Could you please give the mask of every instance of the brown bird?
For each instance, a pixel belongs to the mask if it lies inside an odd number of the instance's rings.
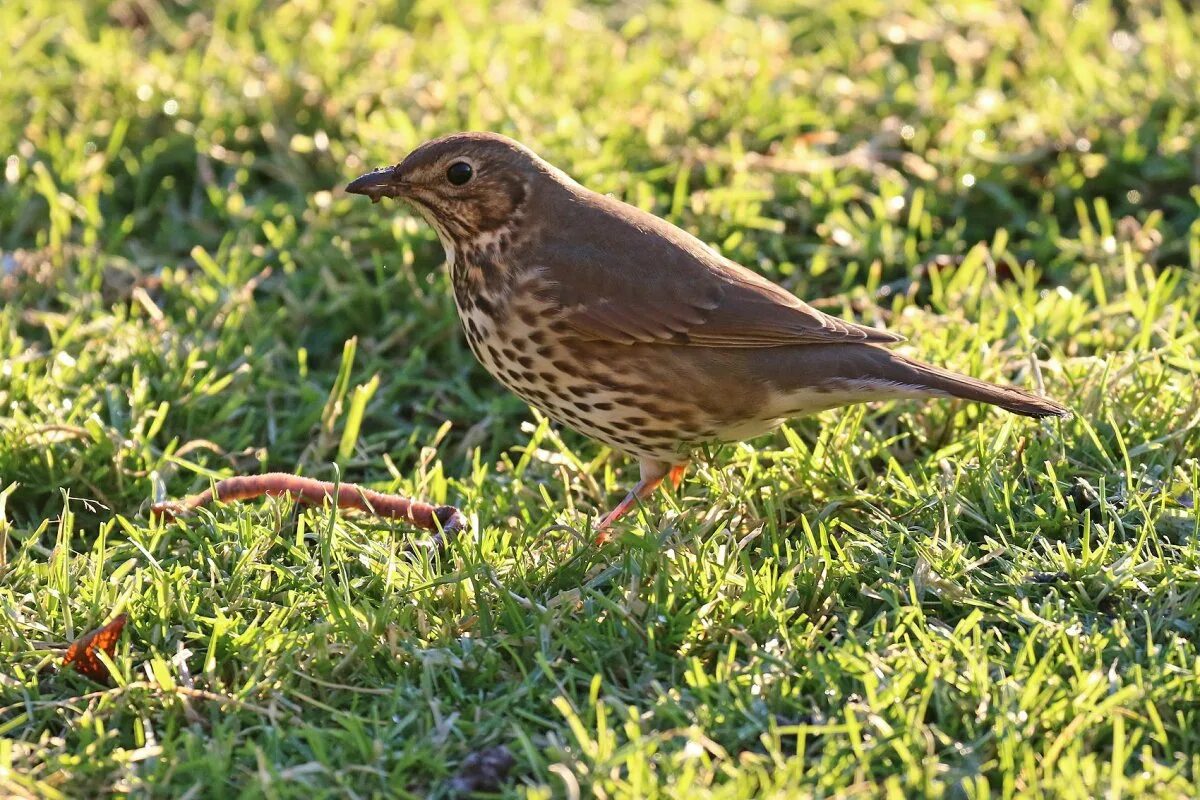
[[[460,133],[429,141],[396,165],[360,176],[346,190],[372,198],[400,198],[414,206],[436,231],[445,250],[458,311],[472,352],[496,379],[551,418],[640,460],[641,481],[597,526],[601,532],[655,490],[668,475],[677,486],[691,450],[706,443],[736,441],[764,434],[789,418],[854,403],[901,398],[957,397],[987,403],[1030,417],[1067,416],[1065,407],[1019,388],[996,385],[905,358],[884,348],[904,337],[823,314],[765,278],[733,262],[678,227],[621,201],[590,191],[516,141],[491,133]]]

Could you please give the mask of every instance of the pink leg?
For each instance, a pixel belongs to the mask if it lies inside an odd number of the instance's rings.
[[[602,518],[596,525],[597,536],[595,544],[603,544],[609,537],[607,531],[617,521],[634,508],[638,502],[650,496],[669,475],[673,485],[677,487],[687,465],[683,464],[673,466],[664,462],[643,459],[640,463],[641,479],[622,501]]]

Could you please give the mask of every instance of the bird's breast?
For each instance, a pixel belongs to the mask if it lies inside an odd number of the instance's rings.
[[[727,392],[716,391],[719,372],[694,359],[697,349],[649,345],[627,345],[583,339],[574,334],[562,319],[562,311],[541,301],[535,287],[518,280],[505,297],[488,297],[482,305],[470,292],[456,298],[465,335],[473,354],[498,381],[552,419],[630,455],[672,462],[679,461],[687,450],[702,443],[721,439],[728,411],[737,416],[742,412],[728,408]]]

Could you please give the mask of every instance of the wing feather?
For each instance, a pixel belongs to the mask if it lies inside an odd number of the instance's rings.
[[[571,220],[569,225],[548,224],[538,239],[536,254],[542,299],[563,310],[562,318],[578,337],[628,344],[650,342],[716,347],[754,348],[840,342],[893,343],[905,340],[903,336],[833,317],[814,308],[767,279],[723,257],[694,237],[651,215],[607,197],[583,190],[573,194],[571,212],[558,217]]]

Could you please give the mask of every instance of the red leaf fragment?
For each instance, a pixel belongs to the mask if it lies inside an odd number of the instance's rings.
[[[69,667],[99,683],[107,683],[111,676],[107,667],[96,655],[98,649],[102,649],[110,657],[114,654],[116,645],[128,618],[127,613],[122,613],[105,625],[90,632],[79,638],[69,646],[63,659],[63,667]]]

